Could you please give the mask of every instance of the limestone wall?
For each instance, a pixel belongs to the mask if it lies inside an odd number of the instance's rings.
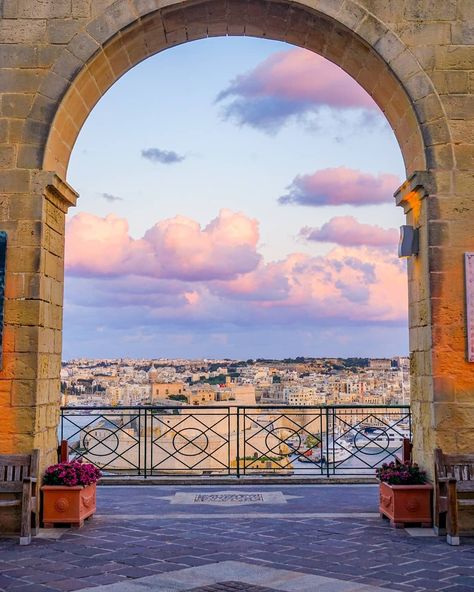
[[[18,451],[40,446],[44,463],[54,458],[61,351],[64,215],[75,194],[60,179],[67,180],[67,163],[81,125],[101,95],[122,74],[144,58],[177,43],[214,35],[249,35],[283,40],[312,49],[340,65],[372,95],[385,113],[399,141],[410,181],[398,195],[410,220],[421,226],[421,255],[409,265],[413,405],[416,434],[416,457],[429,467],[433,445],[441,445],[447,450],[474,450],[474,365],[466,363],[465,304],[463,289],[463,252],[474,251],[474,59],[474,2],[467,0],[311,0],[295,3],[258,0],[211,0],[206,2],[165,0],[5,0],[0,3],[0,192],[1,229],[9,231],[6,292],[4,366],[0,374],[0,451]]]

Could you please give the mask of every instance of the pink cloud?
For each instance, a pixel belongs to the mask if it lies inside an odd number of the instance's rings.
[[[405,264],[384,250],[375,251],[362,247],[357,248],[337,247],[325,256],[314,257],[299,253],[293,253],[281,261],[261,262],[255,270],[228,280],[197,281],[151,280],[137,276],[130,276],[121,279],[104,277],[91,279],[75,278],[74,288],[67,291],[67,306],[97,308],[105,318],[111,318],[113,308],[119,311],[114,324],[124,327],[144,324],[148,326],[201,327],[213,330],[217,327],[306,327],[392,325],[407,324],[407,290]],[[140,287],[145,279],[146,291],[140,295]]]
[[[112,215],[102,218],[84,213],[75,216],[67,223],[66,244],[66,268],[71,274],[89,276],[115,276],[132,274],[160,278],[200,281],[216,279],[227,279],[252,270],[258,265],[261,257],[256,250],[259,233],[257,221],[239,213],[224,209],[203,229],[196,221],[180,216],[158,222],[139,240],[130,238],[127,221]]]
[[[225,90],[218,95],[217,102],[231,97],[233,101],[225,107],[225,115],[236,119],[240,123],[262,128],[271,131],[285,123],[288,118],[316,111],[322,106],[340,110],[361,109],[374,113],[380,113],[377,105],[366,91],[353,79],[340,68],[324,58],[308,50],[297,48],[286,51],[282,51],[272,55],[248,73],[236,77]]]
[[[256,270],[226,282],[214,282],[210,287],[211,291],[226,299],[239,301],[239,308],[243,306],[257,318],[266,319],[285,324],[293,321],[322,323],[335,322],[357,323],[388,322],[398,322],[406,319],[407,303],[406,273],[404,265],[395,257],[387,252],[371,250],[363,247],[356,248],[338,247],[325,256],[313,257],[295,252],[283,260],[261,264]]]
[[[311,175],[302,175],[295,178],[288,188],[289,192],[278,199],[280,204],[294,204],[314,206],[331,205],[352,205],[356,206],[388,203],[392,201],[394,192],[400,184],[400,180],[396,175],[385,173],[375,175],[344,167],[338,167],[319,170]]]
[[[259,235],[257,222],[243,214],[224,210],[204,228],[191,219],[179,216],[159,222],[137,240],[130,237],[127,222],[112,215],[102,218],[86,214],[78,214],[69,220],[67,230],[67,272],[74,277],[67,285],[66,305],[79,316],[86,310],[95,310],[100,323],[110,323],[124,331],[129,327],[198,327],[203,331],[215,331],[217,327],[270,327],[303,328],[307,327],[389,325],[406,323],[407,307],[406,274],[404,264],[386,250],[356,246],[338,246],[322,257],[293,253],[278,261],[264,262],[257,250]],[[332,236],[345,230],[353,242],[360,241],[360,224],[348,217],[343,219],[342,227],[332,220],[319,231]]]
[[[320,228],[305,227],[301,230],[300,235],[309,241],[337,243],[342,246],[369,246],[385,248],[392,248],[397,244],[398,238],[398,231],[393,228],[385,229],[377,225],[365,224],[358,222],[353,216],[340,216],[332,218]]]

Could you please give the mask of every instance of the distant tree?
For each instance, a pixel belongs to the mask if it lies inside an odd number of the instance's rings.
[[[225,384],[226,380],[226,375],[222,374],[220,374],[217,376],[207,378],[203,378],[200,382],[212,385],[221,384]]]
[[[182,402],[187,402],[187,398],[183,395],[179,395],[179,394],[177,395],[169,395],[167,398],[170,400]]]

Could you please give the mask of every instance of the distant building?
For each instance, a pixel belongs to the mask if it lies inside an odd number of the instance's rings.
[[[392,362],[391,359],[370,359],[369,362],[369,369],[378,370],[390,370],[392,366]]]
[[[167,383],[155,382],[151,384],[151,401],[161,400],[169,398],[170,395],[184,395],[185,385],[181,382]]]
[[[215,399],[215,392],[211,389],[198,388],[189,390],[184,393],[186,397],[187,401],[190,405],[204,405],[207,403],[213,402]]]

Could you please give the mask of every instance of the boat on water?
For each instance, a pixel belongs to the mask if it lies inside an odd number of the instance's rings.
[[[308,462],[315,463],[319,464],[321,461],[321,449],[317,448],[315,449],[309,449],[302,453],[297,459],[301,462]]]
[[[404,438],[410,438],[410,434],[408,430],[398,428],[398,426],[394,428],[388,428],[384,430],[378,430],[372,433],[367,433],[361,434],[355,439],[355,444],[360,453],[364,453],[364,452],[372,454],[378,451],[382,452],[387,451],[394,451],[400,449],[403,445]]]
[[[330,446],[329,450],[321,450],[320,448],[309,450],[305,453],[299,456],[298,460],[302,462],[310,462],[321,465],[335,465],[343,462],[353,455],[353,450],[348,446],[341,446],[337,444],[331,445]]]
[[[329,449],[322,461],[326,464],[332,465],[341,463],[349,458],[354,454],[351,446],[347,445],[343,446],[336,444],[332,447],[331,444]]]

